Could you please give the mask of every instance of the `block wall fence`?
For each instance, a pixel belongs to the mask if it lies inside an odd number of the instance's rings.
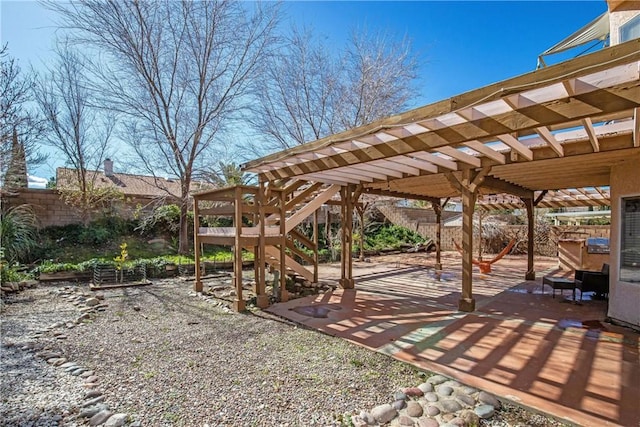
[[[76,209],[64,203],[57,190],[53,189],[22,189],[18,195],[2,197],[2,209],[5,210],[18,205],[25,204],[31,205],[38,218],[41,227],[54,226],[60,226],[70,224],[81,223],[81,219]],[[125,218],[131,219],[139,206],[145,211],[149,211],[154,207],[155,200],[148,197],[137,197],[128,197],[122,202],[117,202],[113,208],[118,215]]]

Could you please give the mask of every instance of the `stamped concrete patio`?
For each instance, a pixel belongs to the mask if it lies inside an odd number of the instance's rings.
[[[558,261],[550,258],[536,260],[537,281],[523,281],[527,258],[510,256],[493,266],[493,272],[487,276],[474,271],[474,295],[476,299],[476,311],[471,313],[457,312],[461,286],[459,256],[450,253],[444,260],[445,271],[438,276],[434,270],[432,255],[420,254],[409,257],[375,259],[374,263],[355,263],[356,288],[276,304],[269,309],[272,313],[410,363],[420,368],[449,376],[517,403],[579,425],[590,426],[616,425],[640,426],[640,356],[640,334],[605,322],[607,302],[585,299],[580,306],[569,300],[571,291],[552,297],[550,288],[542,289],[542,275],[563,273],[555,271]],[[333,280],[339,277],[339,266],[324,266],[321,278]]]

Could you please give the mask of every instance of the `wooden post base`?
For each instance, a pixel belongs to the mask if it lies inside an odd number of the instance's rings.
[[[202,281],[195,281],[194,284],[194,291],[196,292],[200,292],[200,294],[203,290],[203,285]]]
[[[344,289],[354,289],[355,285],[355,280],[353,279],[340,279],[339,282],[340,287]]]
[[[536,278],[536,276],[535,271],[528,271],[525,275],[525,280],[535,280]]]
[[[256,303],[257,307],[262,308],[267,308],[269,305],[269,297],[266,295],[258,295],[256,298]]]
[[[289,294],[287,290],[284,290],[280,292],[280,301],[278,302],[287,302],[289,299]]]
[[[459,299],[459,311],[467,312],[471,312],[475,311],[475,299],[473,298],[463,298]]]
[[[436,263],[435,266],[435,270],[440,271],[442,271],[442,264],[440,263]]]
[[[246,309],[246,305],[244,300],[238,299],[234,299],[233,304],[233,310],[237,312],[241,312],[245,310]]]

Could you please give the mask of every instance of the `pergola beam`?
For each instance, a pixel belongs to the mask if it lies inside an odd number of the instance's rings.
[[[600,146],[597,135],[592,123],[591,119],[587,117],[581,120],[581,122],[589,138],[589,142],[590,142],[594,152],[600,152]]]
[[[551,133],[548,128],[543,126],[543,127],[536,128],[536,132],[559,157],[564,157],[564,150],[561,144],[557,140]]]
[[[501,153],[487,146],[479,141],[475,140],[473,141],[469,141],[463,144],[464,145],[479,153],[492,160],[500,164],[506,164],[506,157]]]
[[[504,193],[508,193],[521,198],[533,198],[533,191],[528,189],[491,176],[488,176],[484,178],[482,185],[483,188],[487,188],[499,190]]]
[[[518,154],[524,158],[529,161],[533,160],[533,153],[531,149],[527,147],[516,138],[509,134],[497,135],[497,138],[502,142],[514,150]]]

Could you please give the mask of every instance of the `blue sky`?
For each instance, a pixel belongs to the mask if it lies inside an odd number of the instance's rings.
[[[591,1],[501,1],[495,2],[477,1],[347,2],[285,2],[284,7],[288,20],[309,27],[326,38],[330,45],[341,46],[353,29],[380,30],[395,38],[407,37],[412,40],[414,50],[421,57],[420,79],[415,88],[419,94],[414,107],[430,103],[534,70],[539,54],[606,11],[607,7],[605,0]],[[9,45],[9,51],[25,69],[32,65],[37,69],[51,59],[51,50],[55,34],[54,17],[35,1],[0,1],[0,41]],[[53,160],[33,173],[42,176],[52,176],[58,163]]]

